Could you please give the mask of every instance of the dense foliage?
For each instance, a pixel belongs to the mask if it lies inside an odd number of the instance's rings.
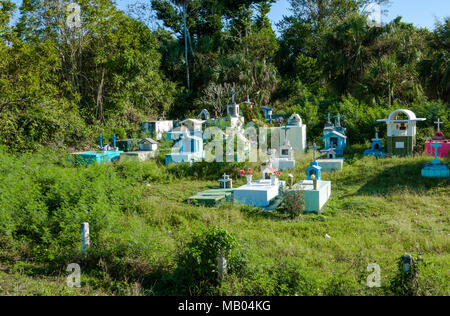
[[[361,142],[372,136],[377,125],[374,120],[384,116],[394,107],[407,107],[430,119],[420,126],[430,128],[438,115],[444,122],[449,120],[450,75],[449,44],[450,21],[448,17],[437,23],[434,32],[402,22],[400,17],[384,25],[376,27],[369,25],[363,11],[369,0],[291,1],[292,9],[278,25],[279,37],[267,17],[274,0],[192,1],[156,0],[139,2],[125,13],[117,9],[112,0],[80,0],[81,26],[75,27],[67,24],[69,0],[24,0],[19,8],[10,0],[0,2],[0,141],[14,151],[33,150],[40,146],[79,148],[91,146],[98,132],[115,133],[122,137],[136,133],[142,120],[158,118],[164,110],[172,119],[198,115],[203,108],[223,115],[232,88],[237,89],[239,103],[249,98],[255,103],[254,109],[242,106],[246,119],[260,118],[259,106],[270,105],[279,113],[299,112],[308,125],[311,137],[317,137],[326,111],[341,111],[355,142]],[[149,16],[158,19],[164,28],[148,24]],[[448,124],[443,131],[449,133]]]

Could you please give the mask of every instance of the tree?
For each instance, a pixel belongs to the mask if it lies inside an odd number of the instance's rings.
[[[450,102],[450,35],[450,17],[445,18],[443,23],[437,23],[435,31],[429,36],[427,42],[428,46],[428,50],[427,54],[420,64],[420,68],[419,68],[422,80],[427,89],[429,95],[434,98],[439,98],[447,102]]]

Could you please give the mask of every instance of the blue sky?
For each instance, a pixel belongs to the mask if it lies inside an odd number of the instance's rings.
[[[412,23],[417,26],[425,27],[432,30],[437,19],[442,19],[447,16],[450,16],[450,0],[391,0],[390,6],[381,8],[390,11],[381,17],[383,23],[389,22],[397,16],[402,16],[404,22]],[[288,0],[278,0],[274,5],[269,15],[274,24],[281,20],[284,15],[290,15]],[[120,9],[126,10],[128,4],[133,3],[133,0],[116,0],[116,1]],[[12,0],[17,3],[21,3],[21,0]]]
[[[414,24],[418,26],[429,28],[430,30],[434,29],[436,18],[442,19],[446,16],[450,16],[450,0],[391,0],[390,6],[381,8],[389,11],[387,15],[382,15],[382,22],[384,23],[389,22],[399,15],[403,17],[403,21]],[[278,0],[274,5],[269,15],[273,23],[276,23],[282,19],[283,15],[290,15],[290,6],[288,0]],[[120,8],[126,9],[127,5],[128,4],[133,2],[133,0],[116,0]]]

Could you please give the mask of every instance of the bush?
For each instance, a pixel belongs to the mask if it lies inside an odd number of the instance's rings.
[[[283,193],[282,197],[283,201],[282,203],[282,207],[284,207],[284,212],[288,214],[290,218],[297,218],[303,213],[305,205],[304,196],[303,191],[297,190],[288,190]]]

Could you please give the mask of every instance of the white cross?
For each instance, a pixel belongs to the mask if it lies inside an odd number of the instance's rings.
[[[440,132],[440,128],[441,124],[445,123],[439,120],[441,119],[439,117],[437,122],[433,122],[438,125],[438,132]]]

